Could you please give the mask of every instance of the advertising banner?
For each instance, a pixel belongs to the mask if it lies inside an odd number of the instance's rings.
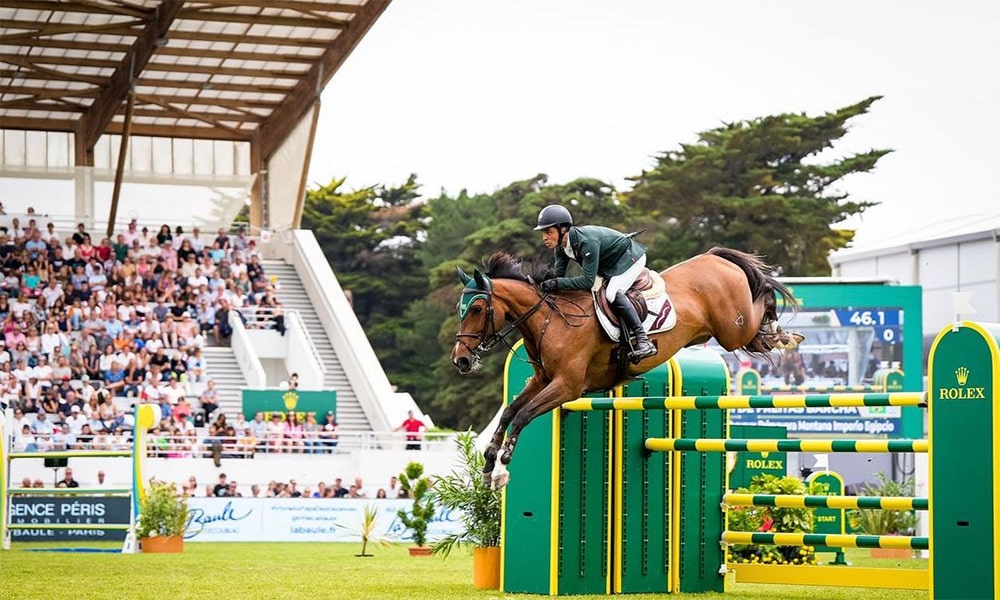
[[[735,409],[729,411],[731,425],[777,426],[786,427],[788,434],[854,435],[871,435],[899,437],[902,431],[902,414],[901,407],[811,407],[807,408],[779,408]]]
[[[58,497],[14,496],[10,498],[11,525],[42,524],[79,525],[116,524],[128,525],[130,521],[130,499],[126,497],[75,496],[71,497],[63,496]],[[100,540],[121,541],[125,539],[126,531],[120,530],[61,529],[11,529],[10,533],[13,541],[91,541]]]
[[[314,413],[318,421],[322,421],[324,415],[329,411],[336,413],[336,390],[312,390],[308,391],[271,389],[243,389],[242,394],[242,409],[246,420],[252,420],[256,412],[263,412],[266,420],[270,420],[270,413],[274,412],[283,413],[296,412],[302,421],[308,413]]]
[[[412,504],[411,500],[382,499],[263,498],[226,498],[197,497],[189,499],[189,519],[185,540],[193,542],[232,542],[236,541],[313,542],[323,541],[344,542],[360,542],[365,506],[376,508],[376,527],[371,536],[373,540],[383,539],[390,542],[409,542],[413,538],[396,516],[399,509],[408,510]],[[461,533],[461,514],[440,508],[428,526],[427,539],[432,542],[452,533]]]

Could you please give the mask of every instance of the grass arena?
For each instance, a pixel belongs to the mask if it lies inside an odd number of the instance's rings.
[[[7,598],[213,598],[231,596],[289,598],[507,598],[574,594],[585,598],[630,593],[640,598],[693,597],[710,599],[841,598],[994,598],[998,589],[996,496],[1000,483],[995,467],[1000,447],[1000,416],[994,407],[1000,388],[1000,325],[965,322],[941,332],[932,346],[927,394],[902,393],[786,396],[728,396],[728,369],[713,351],[689,350],[619,392],[615,398],[581,398],[529,427],[511,467],[513,477],[504,494],[501,591],[473,590],[470,552],[455,552],[448,558],[410,558],[403,543],[375,549],[375,557],[358,558],[358,543],[228,543],[190,544],[178,555],[31,552],[54,545],[17,543],[0,554],[0,596]],[[856,452],[929,452],[932,484],[927,498],[882,498],[738,495],[726,493],[726,452],[749,448],[793,451]],[[750,406],[917,405],[927,405],[929,432],[927,440],[729,440],[727,409]],[[801,534],[727,531],[727,507],[750,504],[756,506],[855,507],[928,510],[931,525],[928,537]],[[841,548],[850,566],[747,565],[726,563],[727,544],[768,544]],[[871,547],[930,549],[929,558],[873,559],[865,553]],[[505,400],[517,393],[519,362],[508,360]],[[973,473],[963,468],[972,454],[982,457]],[[59,577],[73,571],[72,585]]]

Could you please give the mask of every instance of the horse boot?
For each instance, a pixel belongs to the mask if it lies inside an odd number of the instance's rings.
[[[632,334],[635,340],[634,347],[629,357],[634,364],[640,362],[644,359],[657,353],[655,346],[650,342],[634,308],[624,292],[619,290],[616,295],[612,305],[619,319],[623,335]]]

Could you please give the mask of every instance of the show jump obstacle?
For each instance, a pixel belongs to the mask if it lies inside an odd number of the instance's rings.
[[[617,390],[616,397],[587,397],[567,404],[553,414],[538,419],[522,433],[503,503],[502,591],[555,595],[724,591],[727,571],[736,568],[736,580],[825,585],[927,589],[934,599],[1000,598],[1000,518],[993,507],[1000,505],[1000,324],[961,322],[940,332],[930,351],[928,393],[839,394],[787,396],[727,396],[730,376],[723,360],[711,350],[686,349],[659,368]],[[727,494],[726,451],[763,450],[830,452],[929,452],[929,499],[880,498],[875,499],[792,496],[769,497]],[[728,408],[787,406],[914,406],[927,402],[929,431],[927,440],[728,440]],[[836,507],[929,510],[929,537],[759,533],[726,531],[725,510],[729,505]],[[725,545],[747,543],[833,547],[884,547],[930,549],[929,570],[900,574],[903,570],[805,566],[768,566],[740,578],[742,565],[726,565]],[[511,402],[531,374],[521,346],[507,360],[504,399]]]
[[[134,440],[130,450],[77,450],[34,452],[8,452],[8,442],[14,438],[6,436],[4,419],[0,417],[0,538],[3,542],[3,549],[10,549],[12,531],[21,529],[40,530],[45,529],[92,530],[123,530],[127,532],[122,552],[134,552],[138,549],[134,535],[145,493],[142,464],[146,453],[146,432],[160,420],[160,408],[154,404],[144,404],[136,406]],[[119,488],[64,488],[56,487],[34,488],[12,488],[10,480],[10,462],[17,459],[29,459],[40,460],[47,458],[83,459],[88,458],[130,458],[132,481],[130,486]],[[44,519],[34,519],[29,523],[12,523],[11,512],[12,507],[11,496],[26,496],[45,497],[128,496],[130,500],[129,523],[112,524],[108,523],[85,524],[77,523],[68,524],[48,522]]]

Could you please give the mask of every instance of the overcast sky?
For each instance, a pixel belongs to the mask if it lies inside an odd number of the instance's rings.
[[[838,154],[875,148],[893,149],[873,173],[849,178],[842,187],[856,199],[882,202],[857,223],[859,245],[962,214],[1000,211],[1000,151],[1000,2],[992,1],[719,1],[625,0],[617,2],[582,0],[395,0],[327,86],[310,172],[311,183],[327,183],[333,176],[347,176],[349,187],[402,182],[411,171],[417,173],[425,195],[435,196],[439,190],[486,192],[542,171],[555,183],[590,175],[627,188],[626,178],[652,165],[655,154],[695,140],[696,133],[732,121],[785,112],[823,113],[875,95],[885,96],[868,114],[851,121],[852,130],[836,148]]]

